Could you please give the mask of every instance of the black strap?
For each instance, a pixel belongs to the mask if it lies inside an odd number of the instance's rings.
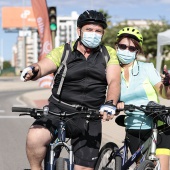
[[[56,77],[59,73],[60,75],[60,72],[63,68],[64,66],[64,69],[62,73],[61,79],[58,87],[57,94],[59,97],[60,95],[63,84],[67,71],[67,60],[72,50],[71,44],[70,43],[66,43],[64,47],[64,49],[63,54],[61,59],[61,63],[58,69],[57,68],[57,72],[56,72],[53,80],[55,80]]]
[[[60,95],[63,83],[66,75],[67,69],[67,60],[71,50],[70,44],[69,43],[69,46],[70,48],[66,49],[65,56],[61,64],[61,65],[57,71],[57,73],[61,73],[60,72],[64,65],[64,68],[60,82],[59,86],[58,87],[57,95]],[[67,46],[68,45],[66,42],[65,46]]]

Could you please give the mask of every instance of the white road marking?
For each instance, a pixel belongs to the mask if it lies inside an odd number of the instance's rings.
[[[28,105],[19,98],[21,97],[17,97],[16,100],[20,103],[22,104],[20,105],[18,105],[18,107],[22,106],[26,106]]]
[[[5,111],[4,110],[0,110],[0,113],[4,113]]]
[[[14,116],[8,115],[10,116],[0,116],[0,119],[12,119],[10,118],[17,119],[26,119],[24,118],[28,119],[29,118],[34,119],[32,117],[28,116]]]

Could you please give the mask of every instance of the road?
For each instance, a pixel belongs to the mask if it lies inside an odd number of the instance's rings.
[[[0,169],[3,170],[20,170],[29,169],[29,165],[26,157],[25,150],[25,140],[27,132],[29,127],[33,121],[33,119],[29,117],[20,117],[19,118],[18,113],[12,113],[11,110],[12,106],[20,106],[24,107],[27,106],[26,104],[21,101],[19,97],[24,93],[29,92],[34,90],[34,87],[36,90],[36,84],[34,83],[29,84],[23,87],[19,86],[21,85],[17,78],[13,79],[14,78],[10,78],[6,79],[2,78],[0,80],[0,137],[0,154]]]

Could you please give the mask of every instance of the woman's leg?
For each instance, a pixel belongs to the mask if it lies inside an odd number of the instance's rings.
[[[170,155],[169,157],[170,153],[170,150],[168,149],[167,149],[160,148],[156,150],[156,154],[160,161],[161,166],[161,170],[169,170],[169,165],[170,167],[169,163]]]

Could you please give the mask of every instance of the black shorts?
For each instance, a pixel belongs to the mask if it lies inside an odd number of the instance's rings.
[[[89,167],[93,168],[97,159],[101,142],[101,121],[100,119],[96,120],[87,120],[77,115],[78,116],[74,116],[66,118],[66,136],[71,139],[71,144],[73,145],[74,159],[74,163],[81,166]],[[51,115],[49,114],[48,116],[38,119],[32,124],[35,125],[40,125],[45,127],[50,131],[54,138],[56,137],[56,132],[60,120],[57,116]],[[55,112],[61,110],[57,107],[55,107]]]
[[[140,145],[144,143],[150,136],[152,132],[151,133],[151,129],[145,130],[141,130],[127,129],[126,132],[126,136],[128,137],[129,141],[129,147],[132,154],[138,149]],[[169,151],[170,147],[170,127],[165,130],[163,129],[162,131],[164,132],[159,132],[157,140],[157,149],[163,149],[161,148],[168,149]],[[164,154],[163,151],[162,154]]]

